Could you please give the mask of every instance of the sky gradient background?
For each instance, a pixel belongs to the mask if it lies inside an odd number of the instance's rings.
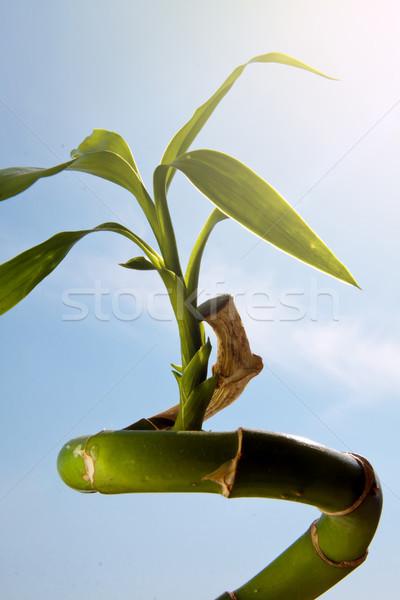
[[[236,404],[206,424],[214,430],[233,430],[239,426],[298,434],[331,447],[367,456],[382,480],[385,502],[383,516],[367,562],[323,597],[329,600],[398,598],[399,464],[400,343],[398,258],[399,254],[400,7],[395,0],[379,3],[357,0],[321,1],[151,1],[15,2],[2,6],[0,24],[0,166],[49,166],[65,160],[94,127],[115,130],[126,138],[149,190],[153,171],[170,139],[238,64],[268,51],[284,51],[341,80],[335,82],[280,65],[250,65],[216,111],[192,147],[217,149],[237,157],[271,183],[296,209],[352,272],[363,291],[347,286],[294,260],[258,239],[230,220],[218,225],[206,249],[200,284],[203,300],[222,292],[234,294],[254,352],[263,356],[265,368]],[[176,403],[176,386],[168,364],[179,360],[178,335],[157,274],[129,272],[117,266],[139,253],[127,240],[103,232],[82,240],[55,271],[0,322],[1,381],[0,596],[7,600],[133,599],[142,600],[211,599],[249,579],[305,531],[319,512],[314,508],[267,500],[228,500],[206,495],[101,496],[76,494],[59,481],[55,466],[58,449],[71,437],[104,429],[117,429]],[[147,224],[129,193],[105,181],[79,174],[63,173],[41,182],[0,206],[1,263],[60,231],[89,228],[106,221],[120,221],[151,242]],[[178,174],[170,190],[170,204],[184,263],[212,205]],[[69,305],[71,297],[86,306],[87,318],[76,319],[79,310]]]

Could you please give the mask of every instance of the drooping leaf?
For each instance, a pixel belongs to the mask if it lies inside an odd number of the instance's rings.
[[[348,270],[277,191],[244,164],[229,156],[219,152],[210,150],[197,150],[177,158],[171,165],[185,174],[192,183],[222,211],[258,236],[306,263],[339,279],[356,286],[358,285]]]
[[[118,134],[112,131],[100,129],[94,129],[92,133],[84,139],[77,149],[72,150],[70,154],[73,159],[83,154],[105,150],[110,151],[122,157],[134,170],[140,177],[139,172],[130,149],[125,140]]]
[[[93,134],[84,140],[75,152],[73,159],[52,168],[21,167],[0,170],[0,201],[11,197],[25,190],[41,178],[50,176],[65,170],[84,172],[108,180],[125,188],[134,195],[145,214],[154,232],[158,238],[158,226],[154,203],[143,184],[128,146],[121,137],[114,133],[103,130],[95,130]]]
[[[246,63],[237,67],[211,97],[197,109],[191,119],[177,132],[168,145],[161,160],[161,164],[169,164],[177,157],[186,152],[205,124],[221,101],[229,91],[248,65],[252,63],[278,63],[306,70],[329,79],[333,79],[303,62],[282,53],[273,52],[257,56],[251,59]],[[174,171],[170,170],[167,177],[167,187],[168,189],[174,175]]]
[[[13,167],[0,170],[0,201],[4,200],[20,193],[28,188],[40,178],[50,176],[59,173],[68,167],[73,161],[69,161],[53,167],[49,168],[23,167]]]
[[[144,257],[140,256],[131,259],[125,263],[120,263],[120,266],[131,269],[138,270],[155,270],[156,268],[151,262]]]
[[[130,230],[117,223],[105,223],[93,229],[87,230],[64,232],[59,233],[42,243],[24,252],[0,266],[0,315],[5,313],[19,302],[33,290],[45,277],[51,273],[78,241],[90,233],[101,231],[107,231],[121,234],[136,243],[147,255],[152,262],[160,268],[162,264],[162,260],[150,246]]]
[[[144,186],[129,147],[123,138],[114,132],[99,129],[95,129],[76,149],[71,151],[71,156],[75,161],[68,166],[68,170],[74,170],[91,174],[106,179],[123,187],[131,192],[137,199],[146,214],[154,215],[154,205],[147,191]]]
[[[153,206],[152,211],[154,210],[154,206],[139,177],[132,167],[122,157],[115,153],[107,150],[100,150],[77,156],[67,168],[67,170],[79,171],[100,177],[106,179],[123,187],[132,193],[137,199],[142,208],[146,211],[149,205]]]
[[[106,179],[123,187],[141,198],[146,194],[142,184],[137,174],[129,164],[122,157],[115,153],[108,150],[100,150],[78,155],[71,160],[51,168],[22,167],[10,168],[0,170],[0,199],[3,200],[19,193],[29,187],[39,179],[53,175],[63,170],[79,171],[97,176]]]

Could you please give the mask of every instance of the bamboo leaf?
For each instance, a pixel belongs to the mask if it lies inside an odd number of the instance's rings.
[[[179,389],[180,389],[182,376],[181,373],[178,372],[174,370],[171,371],[175,378],[178,384]]]
[[[156,268],[151,262],[144,257],[140,256],[131,259],[125,263],[120,263],[120,266],[131,269],[140,270],[155,270]]]
[[[221,101],[229,91],[248,65],[252,63],[278,63],[306,70],[329,79],[333,79],[303,62],[284,54],[275,52],[269,53],[257,56],[251,59],[246,63],[237,67],[210,98],[196,110],[192,117],[174,136],[167,147],[161,160],[161,164],[167,164],[171,162],[180,155],[186,152],[205,124]],[[168,189],[174,175],[174,171],[170,170],[167,177],[167,187]]]
[[[139,176],[139,172],[130,149],[127,143],[120,135],[115,132],[101,129],[94,129],[92,133],[78,146],[78,148],[71,151],[71,158],[76,158],[81,155],[92,152],[104,150],[110,151],[122,157],[133,169]]]
[[[192,183],[222,211],[258,236],[300,260],[332,276],[358,287],[356,282],[348,270],[287,202],[280,195],[277,191],[244,164],[229,156],[213,150],[197,150],[177,158],[171,165],[184,173]]]
[[[151,201],[150,197],[146,191],[140,178],[129,163],[123,158],[117,154],[108,150],[100,150],[77,156],[66,169],[68,170],[79,171],[100,177],[117,184],[131,192],[138,200],[141,206],[147,208],[147,204]]]
[[[151,223],[155,222],[155,208],[150,196],[144,186],[129,147],[123,138],[114,132],[99,129],[95,129],[76,149],[71,151],[71,156],[75,161],[68,166],[68,170],[74,170],[91,174],[106,179],[127,189],[134,195]]]
[[[197,296],[197,290],[202,256],[209,237],[216,224],[223,220],[228,219],[227,215],[221,212],[218,208],[214,209],[204,226],[197,239],[190,256],[185,276],[185,282],[188,295],[193,297]]]
[[[176,421],[172,429],[176,431],[201,430],[206,410],[210,402],[216,385],[218,381],[218,374],[216,374],[202,382],[195,388],[187,399],[184,405],[181,405]]]
[[[158,233],[158,226],[154,203],[148,193],[141,179],[129,148],[125,141],[117,134],[103,130],[94,130],[94,132],[84,140],[77,150],[72,151],[73,155],[72,160],[50,168],[23,167],[0,170],[0,201],[9,198],[25,190],[41,178],[50,176],[65,170],[84,172],[110,181],[117,184],[131,192],[136,198],[157,237]]]
[[[196,353],[184,369],[182,374],[173,371],[179,386],[180,394],[180,403],[179,410],[174,427],[175,430],[197,430],[201,429],[205,412],[210,402],[216,384],[218,379],[218,374],[206,380],[209,357],[211,352],[211,342],[208,340]]]
[[[140,247],[156,265],[162,266],[162,260],[148,244],[128,229],[117,223],[105,223],[93,229],[87,230],[63,232],[57,234],[46,241],[24,252],[0,266],[0,315],[5,313],[19,302],[33,290],[45,277],[51,273],[78,241],[90,233],[101,231],[106,231],[118,233],[130,239]]]
[[[50,168],[22,167],[13,167],[0,170],[0,201],[4,200],[20,193],[28,188],[40,178],[50,176],[59,173],[68,167],[73,162],[72,160]]]
[[[185,402],[192,392],[206,377],[209,357],[211,352],[211,344],[209,340],[198,350],[184,370],[182,376],[182,387],[185,397]]]
[[[51,168],[22,167],[10,168],[0,170],[0,199],[4,200],[21,192],[29,187],[39,179],[50,176],[65,170],[79,171],[97,176],[106,179],[123,187],[135,195],[142,197],[145,193],[142,184],[137,174],[129,164],[122,157],[115,153],[108,150],[100,150],[77,156],[71,160]]]

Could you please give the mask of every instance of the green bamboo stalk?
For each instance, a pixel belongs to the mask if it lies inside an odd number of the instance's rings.
[[[269,566],[243,586],[233,592],[225,592],[218,600],[247,600],[256,598],[262,600],[312,600],[337,583],[363,561],[378,524],[382,503],[382,496],[378,481],[368,462],[351,454],[341,453],[305,439],[281,434],[240,429],[235,432],[128,431],[104,432],[72,440],[63,447],[58,459],[59,474],[66,484],[79,491],[90,492],[98,491],[103,494],[157,492],[195,492],[218,493],[228,498],[255,497],[282,499],[316,506],[324,513],[312,527]]]
[[[167,201],[166,180],[166,176],[169,168],[160,164],[155,170],[153,176],[154,195],[155,205],[158,220],[161,231],[160,248],[167,268],[174,272],[178,276],[182,277],[182,273],[176,241],[174,229],[172,223]]]
[[[182,366],[184,369],[196,353],[204,343],[204,335],[203,326],[197,317],[188,297],[186,287],[183,278],[170,271],[162,268],[159,273],[168,293],[172,308],[177,322],[181,348],[181,354]]]

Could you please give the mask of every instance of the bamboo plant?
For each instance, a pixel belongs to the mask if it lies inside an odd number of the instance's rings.
[[[262,370],[262,359],[251,352],[247,336],[231,296],[223,295],[198,306],[197,293],[201,261],[209,236],[220,221],[231,218],[259,237],[311,266],[347,283],[359,287],[349,271],[276,190],[244,164],[223,153],[206,149],[189,150],[192,143],[218,105],[248,65],[255,63],[279,63],[328,77],[302,62],[281,53],[268,53],[254,58],[234,70],[210,99],[200,106],[169,143],[153,175],[153,198],[145,187],[129,147],[122,137],[111,131],[95,130],[71,154],[70,160],[50,168],[20,167],[0,170],[0,201],[19,194],[40,179],[64,171],[81,171],[112,181],[131,192],[145,215],[157,244],[157,249],[119,222],[105,223],[91,229],[62,232],[0,265],[0,314],[5,313],[20,301],[61,262],[75,243],[91,232],[107,231],[124,236],[140,248],[141,254],[122,264],[124,268],[140,271],[156,270],[165,284],[178,326],[181,351],[180,365],[172,364],[178,387],[179,402],[158,415],[140,420],[120,431],[106,431],[70,440],[60,451],[57,464],[59,473],[64,482],[75,490],[107,494],[149,492],[200,492],[221,494],[226,498],[259,497],[289,500],[317,506],[323,515],[300,538],[264,570],[237,590],[223,593],[218,600],[284,600],[310,600],[319,596],[364,561],[381,513],[382,495],[378,480],[369,462],[363,457],[330,449],[305,439],[277,433],[246,430],[219,433],[202,431],[203,421],[236,400],[252,377]],[[183,173],[215,206],[196,240],[185,271],[182,270],[167,198],[168,189],[177,170]],[[205,322],[216,332],[218,345],[217,360],[210,374],[208,366],[211,344],[205,333]]]

